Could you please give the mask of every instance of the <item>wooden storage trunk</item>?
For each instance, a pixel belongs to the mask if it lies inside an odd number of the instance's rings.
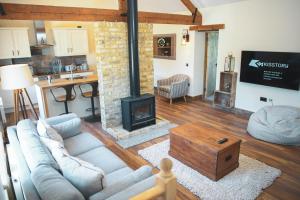
[[[241,140],[235,137],[230,135],[230,133],[219,130],[208,126],[200,122],[198,123],[193,123],[187,124],[171,129],[170,138],[170,149],[169,154],[173,157],[184,163],[197,171],[211,179],[216,181],[223,177],[227,174],[239,166],[239,153]],[[220,144],[217,142],[222,139],[227,137],[227,142]]]

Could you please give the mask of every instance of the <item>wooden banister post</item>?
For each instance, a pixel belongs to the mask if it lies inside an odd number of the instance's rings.
[[[164,200],[175,200],[176,198],[176,178],[171,171],[172,167],[172,162],[169,158],[165,158],[161,160],[160,164],[161,172],[157,174],[156,179],[156,185],[153,187],[129,199],[132,200],[151,200],[155,199]]]
[[[164,188],[165,193],[164,191],[163,198],[165,200],[175,200],[176,196],[176,178],[172,172],[171,170],[173,165],[171,160],[167,158],[165,158],[161,160],[160,167],[161,170],[157,176],[156,181],[156,185],[157,185]]]

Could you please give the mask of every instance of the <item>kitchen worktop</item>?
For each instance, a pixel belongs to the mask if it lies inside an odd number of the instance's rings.
[[[48,80],[44,80],[35,82],[36,86],[40,87],[41,89],[45,89],[57,87],[61,87],[61,86],[74,84],[75,85],[88,83],[97,81],[98,80],[98,76],[96,75],[93,75],[89,76],[80,78],[68,79],[53,79],[51,83],[49,85]]]
[[[71,74],[71,72],[67,72],[63,71],[65,72],[53,73],[45,74],[41,74],[33,75],[33,78],[39,77],[43,76],[42,77],[50,75],[52,76],[52,75],[56,76],[54,75],[60,75]],[[91,72],[95,73],[97,71],[90,69],[92,70],[77,70],[72,72],[73,74],[82,73]]]
[[[66,79],[62,78],[58,79],[54,79],[49,85],[48,80],[44,80],[35,82],[35,87],[39,109],[40,116],[42,119],[50,117],[59,115],[65,112],[64,104],[62,103],[56,102],[50,90],[58,87],[62,87],[68,85],[74,85],[74,91],[75,99],[71,101],[68,101],[68,105],[70,112],[75,113],[82,118],[91,114],[90,112],[85,109],[90,108],[91,104],[90,98],[84,98],[81,94],[81,90],[77,85],[82,85],[81,87],[84,91],[91,90],[91,86],[88,85],[88,83],[98,82],[98,75],[91,75],[85,77],[70,79]],[[65,91],[59,89],[54,91],[56,95],[65,95]],[[99,97],[95,98],[96,106],[99,107]]]

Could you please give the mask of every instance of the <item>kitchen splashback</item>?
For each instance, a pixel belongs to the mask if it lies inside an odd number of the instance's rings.
[[[0,60],[0,66],[15,64],[21,64],[26,63],[30,65],[33,73],[33,75],[37,75],[52,74],[53,72],[53,64],[56,59],[60,59],[61,61],[62,66],[70,65],[73,63],[76,65],[80,65],[84,63],[88,63],[85,55],[81,56],[75,56],[59,57],[55,57],[51,55],[34,55],[30,58],[24,58],[10,59],[6,59]]]

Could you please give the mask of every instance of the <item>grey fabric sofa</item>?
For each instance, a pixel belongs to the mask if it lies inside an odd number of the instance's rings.
[[[100,168],[105,172],[105,184],[103,188],[88,197],[82,193],[64,177],[61,171],[57,169],[55,161],[47,147],[41,142],[40,137],[36,135],[37,131],[36,122],[29,120],[23,120],[16,126],[8,127],[9,147],[8,152],[9,160],[16,160],[16,169],[11,169],[12,176],[16,177],[13,173],[17,173],[18,180],[16,180],[14,185],[20,185],[21,189],[15,189],[16,193],[21,190],[22,194],[16,194],[17,199],[38,200],[38,199],[65,200],[79,200],[83,199],[100,200],[108,199],[109,200],[124,200],[136,195],[154,186],[155,182],[155,178],[152,174],[152,168],[149,166],[143,166],[136,170],[131,169],[116,155],[111,151],[100,141],[89,133],[78,131],[76,125],[67,122],[77,116],[73,114],[69,114],[47,119],[46,121],[54,127],[57,125],[62,125],[64,134],[63,139],[65,149],[73,156]]]
[[[183,74],[178,74],[169,78],[160,80],[157,81],[157,87],[158,93],[159,95],[167,98],[170,99],[170,104],[172,104],[172,99],[183,97],[186,102],[186,96],[188,92],[189,86],[189,78],[187,75]]]

